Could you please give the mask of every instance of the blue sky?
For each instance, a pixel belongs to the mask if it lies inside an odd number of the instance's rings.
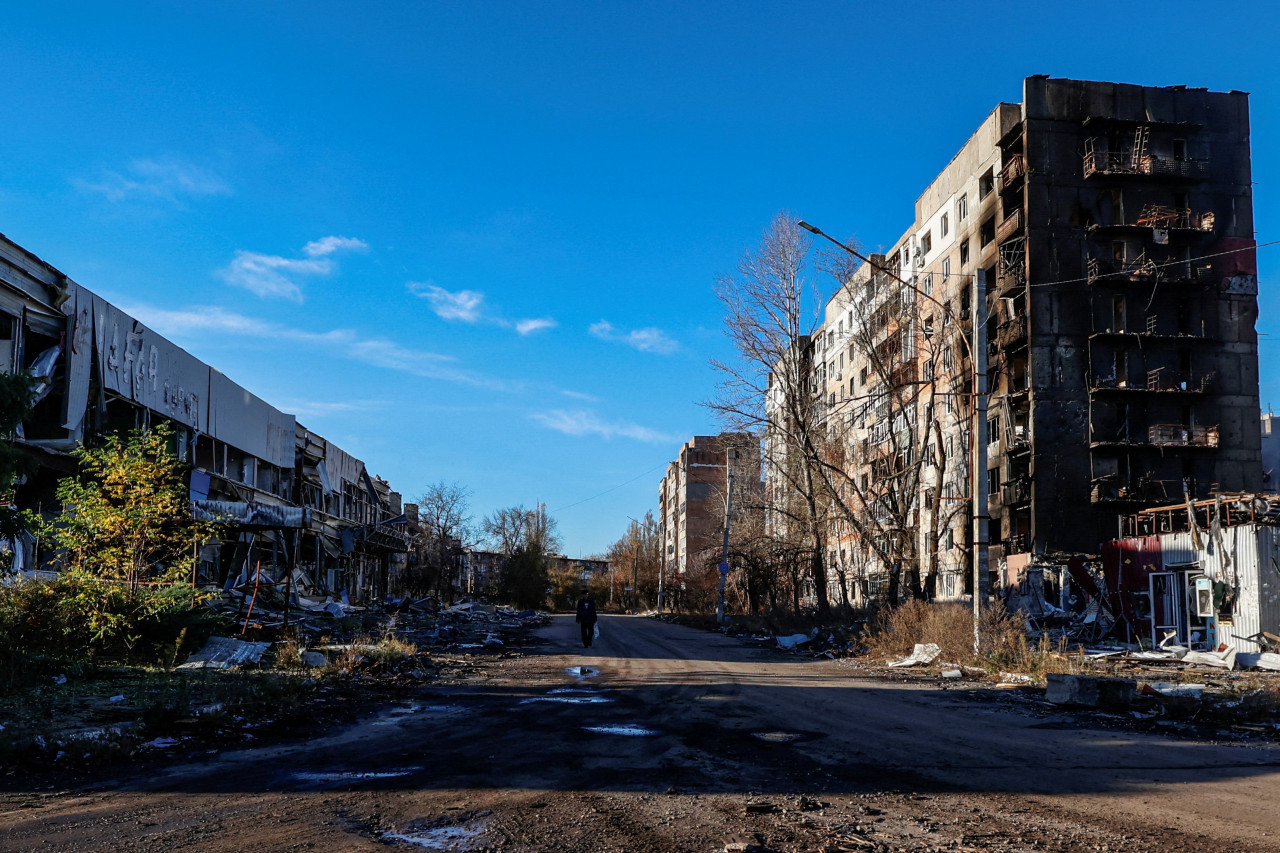
[[[873,249],[890,243],[911,223],[914,199],[998,101],[1020,101],[1022,78],[1032,74],[1251,91],[1256,225],[1259,243],[1279,239],[1280,53],[1273,48],[1278,16],[1268,4],[1110,4],[1085,11],[1076,4],[643,2],[366,2],[12,4],[0,29],[0,66],[7,120],[0,139],[0,231],[360,457],[410,499],[441,479],[469,487],[477,518],[501,506],[546,502],[574,556],[602,550],[656,503],[657,480],[683,440],[718,428],[700,402],[715,391],[708,358],[728,356],[712,287],[782,208]],[[1280,247],[1260,249],[1263,401],[1280,405],[1275,295]]]

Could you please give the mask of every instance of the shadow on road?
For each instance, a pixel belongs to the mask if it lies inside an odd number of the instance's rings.
[[[1015,792],[1053,794],[1136,792],[1171,784],[1195,785],[1276,774],[1280,752],[1269,747],[1224,746],[1107,729],[1094,718],[1074,717],[1027,698],[1021,705],[944,689],[886,683],[852,675],[838,663],[783,656],[717,635],[638,618],[606,617],[598,645],[583,654],[572,619],[565,616],[541,633],[544,644],[521,663],[538,676],[520,684],[487,684],[427,690],[418,702],[377,715],[324,740],[270,751],[248,751],[173,770],[152,781],[128,784],[125,789],[204,792],[311,791],[338,789],[533,789],[835,794],[882,790]]]

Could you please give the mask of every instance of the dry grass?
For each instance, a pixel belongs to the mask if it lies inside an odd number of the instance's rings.
[[[1021,614],[1008,612],[1001,603],[995,603],[984,610],[979,626],[980,653],[975,657],[972,608],[965,604],[910,601],[883,614],[872,624],[867,643],[873,652],[900,659],[910,653],[915,644],[935,643],[941,648],[941,661],[979,666],[991,672],[1017,672],[1041,679],[1046,672],[1074,670],[1065,643],[1027,642],[1025,618]]]
[[[301,655],[305,648],[296,637],[291,637],[275,645],[275,667],[283,669],[297,669],[302,667]]]

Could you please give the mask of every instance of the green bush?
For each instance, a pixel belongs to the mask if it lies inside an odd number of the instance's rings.
[[[171,664],[185,648],[194,648],[225,625],[224,618],[202,606],[203,593],[188,585],[157,586],[133,585],[108,580],[73,569],[52,580],[31,580],[0,587],[0,640],[11,655],[38,654],[61,658],[163,664]]]

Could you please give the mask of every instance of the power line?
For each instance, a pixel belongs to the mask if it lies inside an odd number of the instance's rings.
[[[664,467],[667,463],[661,463],[629,480],[619,484],[595,495],[557,509],[551,512],[558,513],[596,499],[619,489],[634,482],[660,468]]]

